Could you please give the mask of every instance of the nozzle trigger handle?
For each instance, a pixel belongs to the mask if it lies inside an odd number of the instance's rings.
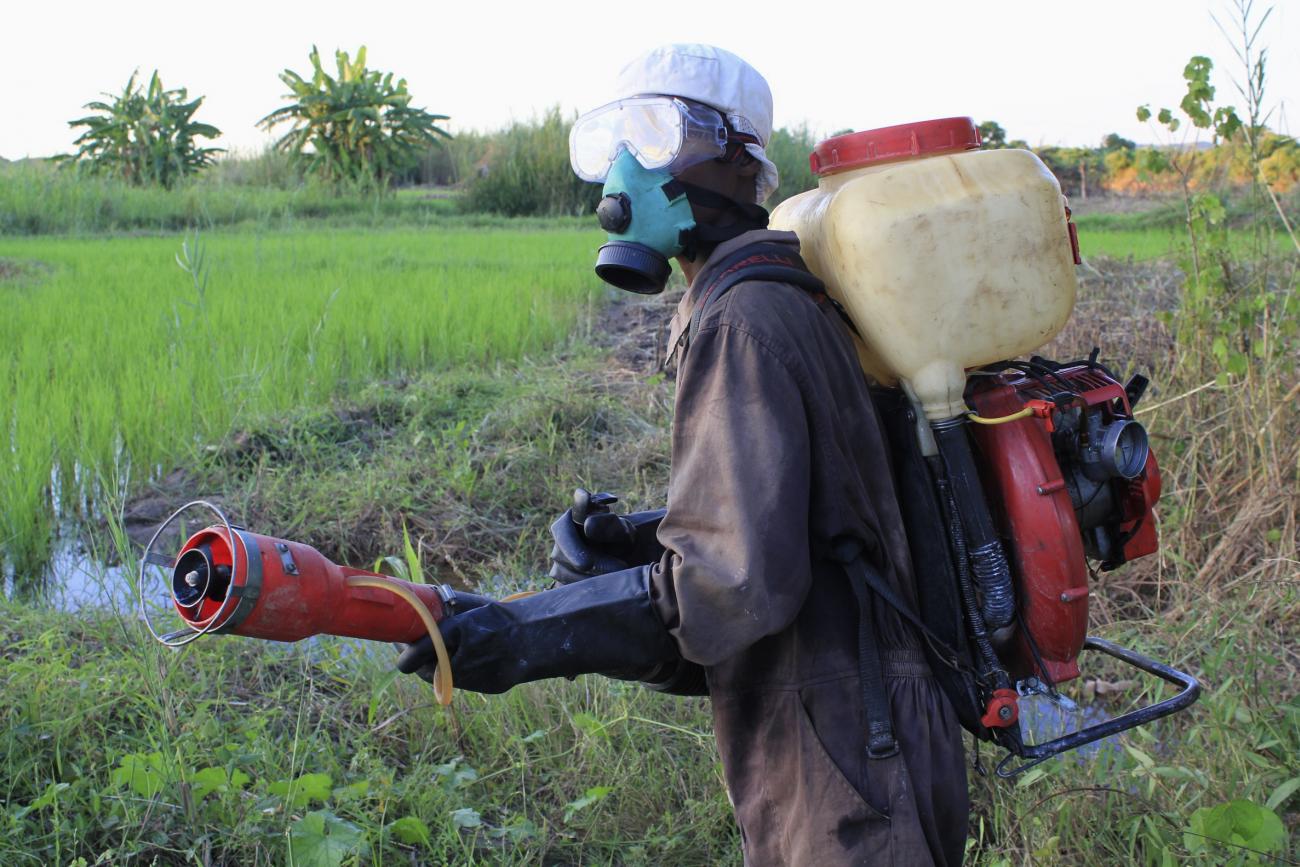
[[[610,511],[610,506],[618,502],[618,497],[612,493],[606,492],[592,493],[583,488],[577,488],[574,492],[574,502],[571,512],[573,522],[581,526],[589,515],[606,513]]]

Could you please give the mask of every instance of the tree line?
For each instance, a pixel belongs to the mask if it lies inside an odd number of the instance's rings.
[[[578,180],[568,167],[567,141],[570,122],[556,106],[537,118],[489,133],[467,132],[454,137],[438,124],[450,118],[413,105],[406,80],[368,67],[364,45],[354,55],[336,50],[332,72],[323,65],[319,50],[313,46],[306,75],[286,68],[278,77],[288,88],[286,103],[262,117],[257,126],[268,131],[285,130],[271,147],[281,159],[276,168],[297,180],[316,179],[339,191],[362,189],[379,191],[414,184],[462,187],[464,209],[510,215],[582,214],[590,212],[599,197],[599,187]],[[1034,151],[1057,177],[1071,198],[1156,193],[1254,183],[1256,171],[1275,192],[1286,192],[1300,184],[1300,143],[1262,127],[1242,136],[1231,112],[1215,118],[1186,113],[1209,87],[1210,61],[1194,56],[1183,73],[1190,90],[1182,108],[1195,125],[1214,132],[1210,143],[1142,145],[1111,132],[1095,147],[1031,146],[991,119],[978,125],[984,148],[1021,148]],[[118,177],[131,184],[171,186],[210,167],[224,151],[210,145],[222,131],[195,118],[204,97],[190,98],[186,88],[167,89],[156,70],[145,84],[134,73],[120,93],[86,105],[95,113],[69,122],[84,130],[74,143],[78,150],[59,159],[82,170]],[[817,185],[806,158],[818,139],[806,126],[775,130],[767,151],[782,173],[782,184],[770,204]],[[1169,108],[1154,113],[1172,135],[1179,125]],[[1139,119],[1148,120],[1154,112],[1144,106],[1137,111]]]
[[[1115,133],[1106,134],[1097,147],[1031,146],[1022,139],[1008,140],[1006,131],[994,120],[978,124],[984,148],[1019,148],[1033,150],[1057,177],[1067,195],[1084,198],[1110,194],[1173,193],[1180,188],[1179,157],[1191,151],[1200,151],[1190,178],[1193,188],[1249,185],[1254,173],[1250,140],[1243,136],[1231,135],[1203,143],[1172,143],[1140,145]],[[1300,184],[1300,145],[1295,138],[1262,129],[1256,143],[1261,160],[1260,169],[1266,183],[1276,192],[1286,193]]]

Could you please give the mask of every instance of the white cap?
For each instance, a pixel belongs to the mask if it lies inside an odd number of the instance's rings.
[[[761,203],[776,189],[779,179],[777,168],[767,157],[764,148],[772,133],[772,96],[768,83],[754,68],[735,54],[713,46],[700,44],[673,44],[653,49],[630,62],[621,71],[616,82],[614,99],[643,95],[675,96],[705,104],[723,113],[736,130],[756,136],[761,144],[745,144],[746,150],[763,165],[756,179],[756,201]]]

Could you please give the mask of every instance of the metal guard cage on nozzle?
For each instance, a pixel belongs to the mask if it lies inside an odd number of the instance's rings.
[[[156,530],[147,544],[141,559],[137,585],[137,594],[141,616],[150,634],[167,647],[179,648],[207,634],[217,634],[229,630],[244,618],[255,604],[261,588],[260,559],[248,557],[248,550],[257,550],[243,536],[244,531],[231,525],[225,515],[216,505],[204,500],[195,500],[186,503],[171,514]],[[199,508],[206,509],[216,518],[218,524],[225,532],[225,538],[238,540],[237,558],[241,550],[248,570],[247,584],[237,585],[227,577],[228,586],[216,610],[195,622],[185,618],[186,628],[161,634],[155,627],[150,617],[145,596],[149,581],[146,569],[150,564],[171,573],[172,596],[178,606],[184,605],[178,597],[176,581],[181,580],[187,589],[181,592],[194,601],[184,607],[193,609],[211,589],[217,571],[208,554],[203,587],[188,584],[177,568],[179,559],[166,556],[156,550],[156,546],[171,525],[187,512]],[[231,563],[230,573],[236,571]]]

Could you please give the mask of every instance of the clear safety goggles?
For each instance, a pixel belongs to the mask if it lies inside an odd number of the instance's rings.
[[[695,164],[726,156],[728,141],[758,143],[757,137],[734,132],[719,112],[706,106],[667,96],[645,96],[619,100],[597,108],[579,117],[575,122],[570,135],[571,164],[576,174],[587,182],[603,182],[622,148],[626,148],[647,170],[664,170],[673,173]]]

